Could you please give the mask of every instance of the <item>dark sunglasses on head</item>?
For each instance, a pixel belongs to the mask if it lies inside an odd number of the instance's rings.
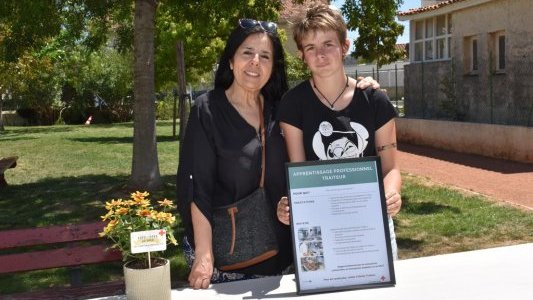
[[[268,21],[259,21],[252,19],[239,19],[239,24],[242,28],[247,29],[252,28],[256,26],[260,26],[264,31],[272,33],[276,33],[277,25],[276,23]]]

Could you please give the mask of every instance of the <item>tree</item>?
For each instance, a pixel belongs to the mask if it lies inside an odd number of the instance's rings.
[[[172,1],[168,0],[159,2],[156,21],[156,71],[156,87],[168,86],[170,82],[175,86],[176,78],[176,44],[178,40],[183,41],[186,69],[186,77],[189,82],[200,82],[206,74],[210,74],[225,44],[225,40],[240,18],[246,17],[263,20],[274,20],[278,18],[278,12],[282,7],[282,0],[264,0],[260,1],[242,0],[208,0],[198,1],[192,0]]]
[[[133,150],[132,171],[129,184],[131,188],[139,188],[143,190],[151,190],[158,189],[162,183],[159,168],[157,152],[155,104],[155,80],[154,57],[154,37],[155,17],[157,5],[156,0],[135,0],[134,30],[134,127]]]
[[[354,43],[355,49],[352,56],[366,59],[377,62],[378,67],[397,60],[402,57],[402,53],[395,47],[398,36],[402,34],[404,27],[395,21],[396,13],[403,1],[404,0],[346,0],[341,10],[347,19],[347,25],[349,30],[358,30],[359,36]]]
[[[195,80],[211,70],[224,44],[225,39],[240,17],[248,17],[266,20],[274,20],[282,6],[281,0],[266,0],[262,1],[246,0],[177,0],[136,0],[133,7],[130,0],[110,0],[106,1],[76,0],[30,1],[26,0],[1,0],[0,5],[0,46],[0,61],[15,61],[26,52],[38,51],[53,39],[62,47],[77,45],[85,45],[88,51],[95,51],[106,43],[123,50],[133,48],[134,58],[134,137],[132,171],[129,184],[131,188],[154,190],[161,184],[157,155],[157,149],[155,127],[155,87],[168,85],[175,82],[176,75],[175,68],[176,64],[175,47],[177,40],[183,40],[185,45],[185,57],[188,78]],[[158,51],[154,53],[154,40]],[[154,65],[158,71],[155,78]]]
[[[132,173],[130,179],[130,186],[136,187],[141,186],[148,190],[159,187],[161,183],[157,155],[157,147],[155,131],[155,105],[153,97],[155,93],[154,58],[154,38],[158,42],[159,58],[167,57],[158,64],[159,84],[163,84],[169,80],[175,81],[175,68],[176,64],[175,47],[177,40],[185,40],[186,64],[188,69],[200,73],[211,70],[219,51],[223,46],[222,39],[236,23],[238,16],[254,16],[271,18],[281,6],[281,2],[277,0],[271,0],[258,4],[252,1],[245,0],[231,1],[180,1],[176,2],[161,1],[158,6],[155,0],[136,0],[135,4],[134,31],[134,53],[135,57],[134,94],[135,101],[134,108],[134,143]],[[157,20],[158,27],[157,36],[154,30],[156,9],[160,16]],[[213,55],[212,49],[216,49],[217,55]]]

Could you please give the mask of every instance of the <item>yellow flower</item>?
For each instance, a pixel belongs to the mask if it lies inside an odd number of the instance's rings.
[[[151,211],[147,209],[144,209],[140,211],[136,214],[139,216],[143,217],[147,217],[152,215],[152,212]]]
[[[142,207],[146,207],[150,206],[150,201],[146,199],[142,199],[144,200],[139,201],[138,205]]]
[[[119,215],[125,215],[129,213],[129,209],[124,207],[120,207],[122,208],[117,209],[116,214]]]
[[[135,193],[131,193],[131,198],[136,201],[139,201],[139,199],[144,199],[150,195],[148,192],[142,192],[136,191]]]
[[[110,219],[110,217],[114,215],[114,212],[111,210],[110,210],[103,216],[101,216],[102,220],[105,221],[109,219]]]
[[[123,204],[123,200],[121,199],[116,200],[112,199],[111,202],[106,202],[105,208],[109,210],[115,207],[121,206]]]
[[[155,217],[156,220],[158,221],[165,222],[169,224],[173,224],[175,221],[175,216],[171,216],[173,215],[170,213],[163,212],[159,212]]]
[[[98,235],[102,237],[105,236],[112,240],[112,248],[118,248],[123,254],[124,260],[141,258],[146,253],[134,254],[131,253],[130,244],[130,233],[149,230],[162,229],[166,231],[168,244],[178,244],[173,234],[174,230],[172,226],[176,219],[169,211],[174,208],[172,200],[165,199],[157,201],[159,205],[164,211],[162,212],[155,210],[150,201],[148,192],[141,192],[137,191],[130,194],[130,198],[124,200],[120,199],[107,201],[104,206],[107,211],[104,215],[100,217],[103,221],[109,221]]]
[[[172,208],[173,206],[173,202],[165,198],[163,201],[157,201],[160,205],[160,206]]]
[[[104,229],[103,233],[104,235],[108,235],[109,233],[113,231],[113,230],[116,226],[118,224],[118,220],[111,220],[108,224]]]

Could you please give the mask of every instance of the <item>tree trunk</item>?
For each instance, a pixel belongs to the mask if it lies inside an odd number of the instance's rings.
[[[183,41],[178,41],[176,46],[177,50],[177,63],[178,83],[179,105],[179,112],[180,126],[179,130],[180,150],[181,154],[181,144],[182,146],[187,125],[189,112],[186,103],[187,98],[186,84],[185,73],[184,50]]]
[[[136,190],[144,190],[151,191],[160,188],[162,184],[158,161],[156,133],[155,92],[154,49],[154,38],[155,16],[157,4],[155,0],[135,0],[134,32],[134,108],[134,128],[133,147],[132,172],[129,183],[130,188]]]
[[[2,113],[3,109],[3,100],[2,96],[4,95],[0,95],[0,131],[4,132],[3,131],[5,130],[4,126]]]

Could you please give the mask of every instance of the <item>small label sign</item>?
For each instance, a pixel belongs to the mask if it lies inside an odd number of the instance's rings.
[[[132,232],[130,236],[131,246],[131,253],[135,254],[137,253],[141,253],[158,251],[162,251],[166,250],[166,244],[167,246],[166,237],[166,230],[161,229],[159,230],[152,230],[146,231]]]

